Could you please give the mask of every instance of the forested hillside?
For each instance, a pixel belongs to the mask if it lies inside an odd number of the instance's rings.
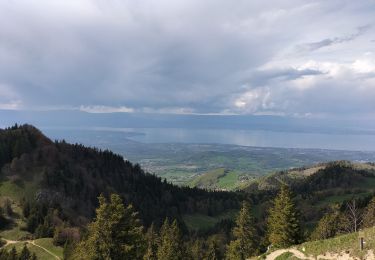
[[[34,197],[37,202],[45,204],[49,207],[62,208],[73,222],[81,219],[76,217],[92,218],[95,208],[98,204],[97,197],[102,193],[106,195],[113,193],[119,193],[126,203],[132,203],[137,211],[139,211],[145,224],[148,225],[152,222],[160,223],[165,217],[180,218],[181,214],[197,213],[208,214],[216,214],[228,209],[238,208],[238,194],[218,192],[208,192],[199,189],[185,188],[180,188],[167,183],[159,178],[146,173],[137,165],[124,161],[122,157],[111,152],[88,148],[78,144],[69,144],[63,141],[59,142],[53,142],[41,134],[40,130],[28,125],[10,127],[0,132],[1,181],[5,182],[10,181],[20,187],[32,188],[35,192],[33,197],[23,197],[24,193],[17,195],[22,198],[24,204],[33,204]]]
[[[356,231],[365,224],[345,220],[350,218],[350,208],[354,208],[358,215],[367,216],[366,227],[374,225],[370,220],[375,218],[374,200],[370,203],[375,191],[375,168],[373,164],[354,164],[342,161],[279,172],[254,181],[241,192],[208,191],[202,189],[176,186],[143,171],[139,165],[135,165],[110,151],[84,147],[83,145],[50,140],[34,127],[29,125],[16,125],[0,131],[0,236],[4,239],[5,251],[0,250],[0,259],[8,259],[9,254],[21,256],[21,251],[29,255],[27,259],[34,259],[30,251],[43,260],[43,254],[69,259],[96,259],[94,255],[102,255],[104,259],[227,259],[242,259],[265,252],[268,246],[285,247],[313,239],[321,239]]]

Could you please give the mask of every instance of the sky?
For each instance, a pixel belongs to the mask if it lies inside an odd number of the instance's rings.
[[[0,0],[0,110],[73,110],[95,113],[109,113],[116,112],[139,113],[227,115],[274,115],[298,117],[375,118],[375,0],[329,0],[313,1],[291,0],[270,1],[184,0],[63,0]]]

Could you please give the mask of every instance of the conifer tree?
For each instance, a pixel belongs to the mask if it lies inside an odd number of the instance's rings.
[[[315,229],[311,235],[311,239],[314,240],[320,240],[330,238],[336,236],[338,233],[340,229],[340,214],[337,209],[332,212],[329,212],[322,217],[319,221]]]
[[[182,259],[182,253],[183,249],[182,244],[181,233],[179,229],[178,224],[175,219],[171,225],[168,219],[168,217],[164,222],[160,232],[160,243],[157,254],[158,259],[169,260],[175,260]]]
[[[188,246],[190,253],[191,258],[194,259],[205,259],[204,256],[206,252],[206,249],[205,251],[203,240],[197,237],[193,237],[187,246]]]
[[[366,228],[375,226],[375,196],[369,203],[365,209],[365,211],[363,217],[363,227],[365,227]]]
[[[217,244],[214,240],[211,240],[209,243],[207,253],[205,258],[204,256],[204,260],[217,260],[221,259],[220,251]]]
[[[120,259],[124,260],[131,259],[142,259],[144,254],[144,239],[142,231],[143,229],[137,217],[137,213],[133,209],[131,205],[125,208],[119,195],[112,193],[109,204],[102,194],[99,198],[99,207],[96,211],[96,219],[89,226],[87,239],[83,240],[78,246],[72,258],[75,259]]]
[[[267,230],[268,228],[268,239],[271,244],[276,247],[288,247],[299,242],[301,238],[301,232],[300,228],[299,215],[296,208],[292,198],[292,195],[289,189],[286,185],[282,185],[281,189],[279,193],[274,200],[273,205],[269,212],[268,223]]]
[[[17,252],[15,247],[13,246],[9,254],[8,259],[11,260],[17,260],[18,258]]]
[[[21,260],[30,260],[31,258],[31,254],[25,243],[23,248],[18,259]]]
[[[256,231],[254,227],[254,219],[252,215],[250,204],[244,200],[242,207],[236,220],[236,225],[233,230],[233,234],[234,240],[230,242],[227,251],[227,259],[236,259],[243,260],[248,258],[256,253],[256,243],[255,241]]]
[[[143,258],[145,260],[157,260],[158,241],[158,235],[155,230],[155,229],[153,222],[147,231],[146,236],[147,247],[146,252]]]

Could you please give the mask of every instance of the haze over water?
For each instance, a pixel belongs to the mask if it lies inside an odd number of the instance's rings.
[[[94,127],[81,129],[77,128],[44,128],[45,132],[53,138],[63,138],[69,141],[80,142],[94,138],[105,140],[105,142],[120,142],[124,138],[143,143],[206,143],[227,144],[247,146],[294,148],[304,148],[325,149],[342,150],[375,151],[375,136],[362,134],[335,134],[295,132],[282,132],[276,131],[254,130],[218,129],[198,129],[176,128],[122,128]]]

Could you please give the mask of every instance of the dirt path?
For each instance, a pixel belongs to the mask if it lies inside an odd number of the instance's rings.
[[[297,258],[309,260],[314,260],[316,259],[312,257],[308,257],[304,254],[298,250],[296,249],[290,248],[292,249],[283,249],[277,250],[266,256],[266,260],[273,260],[277,258],[279,256],[287,252],[289,252],[295,255]]]
[[[13,244],[20,242],[21,241],[9,240],[2,238],[2,240],[7,241],[5,242],[7,243],[2,246],[4,247],[8,245]]]
[[[4,246],[4,247],[11,244],[22,243],[28,243],[32,245],[40,248],[55,258],[59,260],[61,260],[61,258],[49,250],[35,243],[35,240],[27,240],[21,241],[13,240],[9,240],[2,238],[7,243]]]

